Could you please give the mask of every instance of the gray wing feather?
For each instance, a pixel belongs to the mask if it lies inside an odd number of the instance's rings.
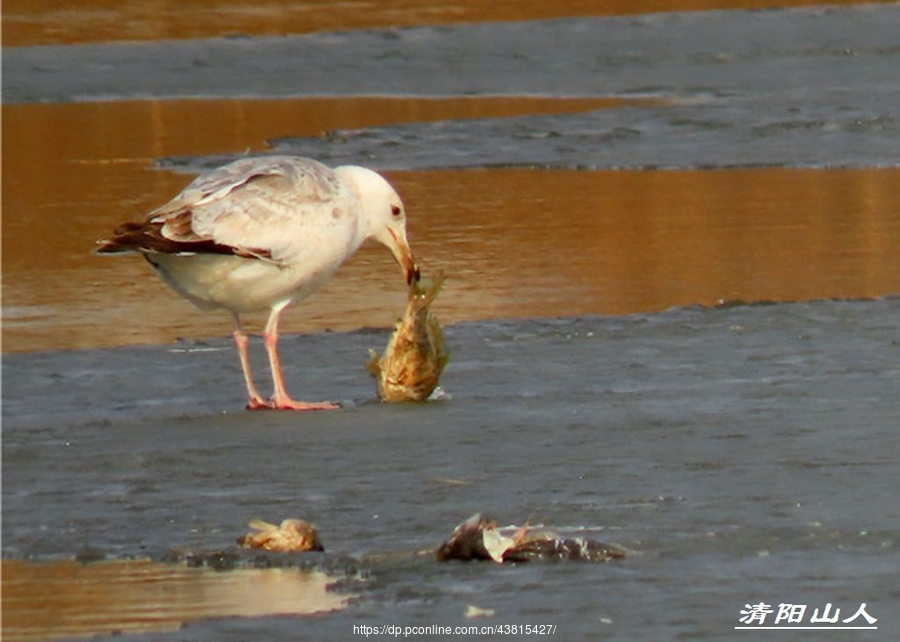
[[[148,219],[163,224],[162,235],[183,242],[211,240],[220,245],[233,247],[245,253],[268,257],[279,262],[295,259],[307,247],[318,242],[315,237],[333,226],[355,224],[359,206],[356,198],[328,167],[314,160],[299,157],[274,156],[241,159],[198,177],[170,202],[151,213]]]

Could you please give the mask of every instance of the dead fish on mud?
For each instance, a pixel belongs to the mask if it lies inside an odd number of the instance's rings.
[[[600,562],[625,557],[625,551],[615,546],[580,537],[574,538],[565,538],[551,531],[531,528],[527,526],[498,529],[496,523],[484,514],[478,513],[461,523],[434,553],[438,561],[458,560],[462,561],[481,560],[492,560],[498,563],[515,562],[570,560],[577,561]]]
[[[413,280],[409,285],[408,300],[405,316],[397,324],[384,353],[380,360],[375,350],[370,350],[370,359],[366,367],[377,383],[377,395],[382,401],[391,402],[424,401],[434,391],[448,358],[444,348],[443,336],[439,323],[430,308],[445,278],[440,272],[434,279]]]
[[[298,519],[284,519],[279,526],[259,520],[251,520],[248,525],[258,532],[245,535],[237,539],[237,543],[244,548],[254,548],[278,552],[291,552],[324,551],[315,528],[304,520]]]

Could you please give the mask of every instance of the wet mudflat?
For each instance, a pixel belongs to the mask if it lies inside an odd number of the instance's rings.
[[[342,411],[299,415],[242,411],[238,369],[226,339],[168,347],[15,355],[5,361],[4,490],[4,549],[7,556],[41,559],[67,557],[89,546],[95,555],[164,557],[168,548],[215,550],[232,545],[250,519],[301,516],[316,524],[328,557],[434,549],[459,520],[484,510],[504,523],[531,522],[580,532],[631,550],[626,559],[599,565],[557,564],[507,568],[489,564],[445,564],[404,556],[364,564],[366,579],[353,587],[360,594],[343,613],[306,620],[216,621],[188,626],[178,639],[221,639],[244,634],[286,636],[297,630],[316,638],[349,635],[354,623],[464,624],[468,605],[495,610],[494,623],[556,622],[567,639],[655,639],[659,636],[721,639],[729,635],[745,602],[833,604],[854,610],[864,601],[879,619],[879,636],[897,632],[897,590],[892,560],[897,556],[896,433],[898,364],[897,299],[678,310],[652,315],[460,324],[446,329],[451,359],[442,383],[448,398],[421,405],[376,405],[370,379],[362,367],[366,347],[383,342],[386,332],[286,337],[283,354],[292,388],[313,398],[338,397],[347,405]]]
[[[23,614],[61,633],[48,614],[63,604],[92,615],[79,590],[93,577],[184,590],[177,604],[150,601],[161,630],[139,639],[350,638],[354,624],[554,624],[565,639],[727,639],[747,602],[808,604],[807,616],[831,602],[847,618],[865,601],[882,637],[900,634],[896,581],[898,313],[898,146],[896,6],[868,5],[854,8],[681,14],[374,30],[279,38],[237,38],[4,50],[4,117],[4,172],[3,553],[4,595],[26,596],[13,606],[4,598],[4,622]],[[378,405],[364,364],[369,348],[381,349],[405,296],[387,255],[363,252],[312,304],[299,306],[282,349],[288,385],[299,397],[342,401],[339,412],[302,415],[246,412],[227,322],[193,313],[136,261],[100,261],[84,253],[96,236],[166,200],[190,179],[185,172],[266,147],[387,169],[411,209],[411,237],[423,263],[450,276],[434,311],[445,321],[449,359],[440,400],[413,406]],[[630,551],[625,559],[598,565],[438,564],[414,552],[435,548],[458,522],[480,510],[504,524],[530,522],[611,542]],[[327,552],[297,563],[301,585],[226,574],[216,589],[174,562],[196,552],[228,549],[253,517],[275,522],[289,516],[315,522]],[[325,599],[329,614],[215,619],[243,613],[221,593]],[[127,629],[121,610],[93,612],[98,634]],[[114,560],[114,564],[72,572],[70,558]],[[146,584],[123,558],[153,559]],[[336,586],[323,596],[321,582],[307,582],[307,571],[324,572]],[[328,61],[328,68],[291,65],[298,60]],[[471,605],[494,615],[467,620]],[[52,587],[56,601],[42,599],[38,587]],[[19,635],[51,635],[26,625]]]

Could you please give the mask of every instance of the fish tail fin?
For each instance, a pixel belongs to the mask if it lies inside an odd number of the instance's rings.
[[[439,293],[442,285],[446,278],[444,273],[441,271],[434,276],[427,279],[423,279],[418,282],[414,282],[410,289],[410,300],[416,300],[416,308],[421,309],[430,306]]]

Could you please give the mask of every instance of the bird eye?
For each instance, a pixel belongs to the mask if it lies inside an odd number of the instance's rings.
[[[401,211],[400,207],[396,205],[392,205],[391,208],[392,215],[396,217],[400,215]]]

